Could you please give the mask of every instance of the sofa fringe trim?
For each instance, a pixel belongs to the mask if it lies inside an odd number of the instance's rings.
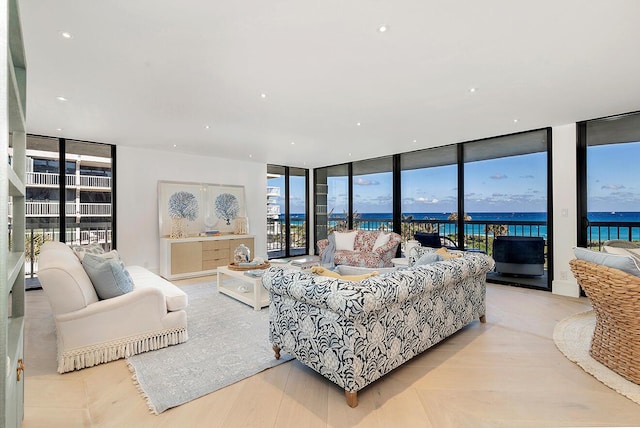
[[[63,353],[58,359],[58,372],[63,373],[88,367],[124,358],[145,352],[159,349],[184,342],[188,340],[188,334],[186,328],[179,328],[170,330],[134,336],[114,341],[71,350]]]

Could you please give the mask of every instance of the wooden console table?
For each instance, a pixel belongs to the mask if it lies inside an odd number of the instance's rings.
[[[227,265],[233,261],[233,252],[239,245],[243,244],[249,248],[253,258],[254,252],[254,237],[250,235],[222,235],[210,237],[195,237],[176,239],[160,238],[160,275],[166,279],[171,280],[215,274],[218,267]]]

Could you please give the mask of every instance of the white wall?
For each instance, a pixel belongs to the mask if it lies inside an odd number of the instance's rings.
[[[579,287],[569,268],[569,261],[574,258],[572,248],[577,244],[577,181],[576,158],[576,124],[552,127],[553,172],[554,230],[554,278],[552,286],[553,293],[562,295],[579,297]]]
[[[176,181],[221,184],[244,185],[248,220],[250,234],[255,236],[255,256],[267,257],[266,241],[266,165],[260,163],[182,154],[175,152],[141,149],[123,146],[117,146],[117,248],[126,264],[143,266],[154,272],[159,272],[159,219],[157,197],[157,181]]]

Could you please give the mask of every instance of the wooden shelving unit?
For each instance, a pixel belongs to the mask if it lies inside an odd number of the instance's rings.
[[[0,108],[3,112],[0,116],[0,146],[5,158],[0,164],[0,250],[0,331],[0,359],[6,367],[5,376],[0,376],[0,393],[2,397],[0,408],[0,424],[7,427],[21,427],[23,418],[24,384],[23,361],[25,252],[25,196],[26,130],[26,67],[18,5],[17,0],[3,1],[0,38],[2,42],[0,50],[7,65],[1,78],[5,85],[0,85]]]

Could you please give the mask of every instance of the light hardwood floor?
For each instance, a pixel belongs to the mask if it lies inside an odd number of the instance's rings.
[[[27,292],[25,414],[24,427],[320,427],[538,427],[565,426],[640,426],[640,406],[605,386],[565,358],[556,348],[552,339],[553,328],[558,321],[570,315],[590,308],[588,300],[562,297],[546,292],[489,284],[487,294],[487,324],[476,322],[361,391],[357,408],[348,408],[341,389],[296,361],[283,364],[157,416],[149,413],[145,403],[134,386],[129,372],[123,360],[63,375],[56,374],[55,345],[51,337],[53,323],[48,303],[41,289]]]

